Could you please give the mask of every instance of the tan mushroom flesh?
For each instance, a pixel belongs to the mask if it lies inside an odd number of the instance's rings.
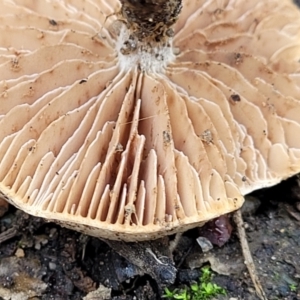
[[[26,0],[2,0],[0,7],[0,195],[17,207],[33,215],[46,218],[94,236],[131,241],[152,239],[200,225],[211,219],[240,208],[244,195],[256,189],[273,185],[300,171],[300,13],[290,1],[268,0],[197,0],[151,0],[145,7],[137,1],[97,0],[32,1]]]

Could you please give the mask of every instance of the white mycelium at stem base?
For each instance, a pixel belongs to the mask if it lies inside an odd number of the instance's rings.
[[[161,46],[159,45],[153,48],[152,47],[136,47],[137,49],[128,54],[122,54],[122,49],[124,42],[128,41],[128,38],[130,34],[126,28],[122,27],[121,31],[116,44],[116,48],[118,52],[120,68],[125,71],[129,70],[138,66],[140,70],[153,73],[157,72],[161,72],[164,67],[171,61],[174,59],[173,49],[169,46]],[[136,43],[140,46],[140,43]],[[170,42],[171,44],[171,37]]]
[[[177,19],[182,7],[181,0],[173,0],[169,1],[163,0],[121,0],[122,6],[121,10],[122,22],[119,23],[120,28],[116,44],[116,48],[118,52],[121,69],[126,70],[137,67],[142,71],[151,72],[160,72],[174,57],[171,45],[174,32],[172,28]]]

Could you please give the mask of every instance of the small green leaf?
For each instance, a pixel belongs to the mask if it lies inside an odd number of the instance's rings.
[[[191,286],[191,290],[195,292],[197,292],[199,289],[199,287],[197,283],[193,283]]]
[[[200,279],[198,283],[193,282],[189,287],[185,287],[181,289],[175,289],[172,291],[166,288],[163,297],[174,300],[208,300],[213,299],[211,298],[220,294],[226,295],[226,290],[216,284],[211,282],[212,277],[212,273],[209,267],[203,267],[202,270],[202,274]],[[289,287],[292,288],[294,287]]]

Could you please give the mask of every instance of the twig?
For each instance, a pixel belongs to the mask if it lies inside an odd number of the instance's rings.
[[[0,244],[14,237],[19,234],[19,233],[16,227],[13,227],[9,229],[0,234]]]
[[[239,237],[243,254],[245,260],[245,264],[247,268],[255,288],[256,292],[258,296],[261,300],[267,300],[267,298],[262,287],[258,277],[257,274],[255,266],[249,247],[247,240],[246,233],[244,227],[244,223],[242,217],[241,211],[237,210],[233,215],[234,222],[236,223]]]

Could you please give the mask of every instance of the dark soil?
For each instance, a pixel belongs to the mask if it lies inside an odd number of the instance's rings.
[[[215,273],[213,281],[226,289],[227,296],[219,299],[257,299],[254,288],[244,264],[242,255],[235,228],[229,241],[222,248],[216,247],[204,255],[195,240],[199,235],[198,229],[187,232],[183,235],[173,253],[175,267],[152,272],[153,263],[145,259],[145,266],[140,266],[142,255],[136,266],[117,254],[128,255],[131,262],[135,260],[127,253],[131,251],[139,251],[140,244],[111,243],[115,251],[103,241],[61,227],[53,223],[47,223],[40,219],[31,217],[11,207],[0,220],[0,240],[5,238],[5,234],[11,233],[11,237],[0,244],[0,299],[82,299],[88,294],[87,299],[160,299],[164,286],[173,281],[172,273],[165,273],[173,269],[176,277],[175,287],[198,279],[201,273],[200,268],[203,264],[210,264]],[[273,188],[256,192],[246,203],[244,214],[245,226],[252,254],[264,289],[269,299],[300,299],[300,233],[299,226],[300,218],[299,210],[300,189],[296,177]],[[154,247],[168,248],[165,239],[142,246],[149,252],[150,247],[154,258],[159,251]],[[98,295],[89,294],[98,288]],[[112,289],[99,288],[100,284]],[[165,256],[158,257],[161,263]],[[104,293],[108,296],[99,296]],[[165,279],[165,285],[161,284]]]

